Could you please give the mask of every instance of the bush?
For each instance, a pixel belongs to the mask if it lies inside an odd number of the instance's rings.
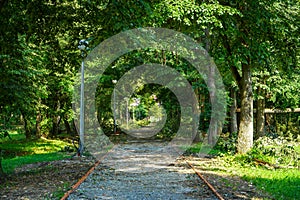
[[[275,138],[276,137],[263,136],[265,137],[261,137],[255,141],[253,149],[247,154],[253,158],[255,158],[260,159],[273,164],[289,166],[299,166],[299,152],[297,152],[296,148],[298,144],[298,138],[296,139],[291,138],[293,137],[284,137],[280,136]]]
[[[214,148],[214,150],[218,150],[223,153],[235,154],[237,150],[236,146],[237,142],[237,133],[228,133],[220,135],[220,136],[217,143]]]
[[[149,120],[145,118],[145,119],[140,120],[135,123],[139,126],[146,126],[150,124],[150,121]]]

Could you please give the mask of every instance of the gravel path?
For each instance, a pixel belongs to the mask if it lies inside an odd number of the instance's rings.
[[[174,155],[171,155],[171,151],[167,150],[162,142],[150,142],[133,141],[127,144],[122,144],[115,147],[80,186],[67,199],[122,199],[127,200],[136,199],[140,200],[145,199],[192,199],[217,199],[207,187],[195,174],[187,165],[183,160],[174,160]]]

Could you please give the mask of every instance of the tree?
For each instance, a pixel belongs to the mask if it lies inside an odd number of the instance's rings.
[[[14,116],[22,115],[26,136],[30,137],[36,129],[38,137],[41,131],[50,131],[50,135],[56,136],[61,119],[67,124],[71,115],[71,106],[73,79],[80,65],[79,62],[80,57],[75,42],[79,41],[80,33],[85,24],[78,23],[78,26],[73,26],[72,22],[83,20],[80,16],[83,14],[76,2],[71,2],[41,1],[9,1],[1,9],[1,36],[0,41],[2,48],[0,54],[1,67],[0,69],[3,76],[1,83],[0,107],[9,105]],[[52,124],[46,123],[46,126],[41,127],[41,121],[51,121]]]
[[[225,84],[231,87],[231,81],[235,80],[240,96],[241,112],[239,128],[238,153],[245,153],[251,148],[253,141],[253,100],[256,100],[257,111],[257,132],[260,136],[263,129],[263,108],[265,103],[274,107],[296,106],[299,102],[296,92],[299,87],[295,84],[285,85],[300,76],[295,73],[299,67],[299,1],[295,0],[279,1],[280,0],[262,1],[209,0],[201,1],[179,0],[168,0],[164,1],[154,0],[126,1],[103,0],[87,1],[54,0],[48,1],[26,0],[12,1],[0,0],[1,13],[0,42],[0,71],[1,75],[0,90],[0,111],[3,119],[4,109],[9,108],[7,114],[17,116],[23,115],[25,133],[29,138],[35,128],[38,136],[44,131],[55,137],[63,121],[69,132],[72,119],[71,103],[74,78],[79,68],[81,59],[77,47],[77,42],[84,38],[93,38],[90,44],[92,48],[105,39],[122,31],[130,29],[149,26],[170,28],[189,35],[206,48],[217,64],[221,73],[229,77],[227,71],[231,71],[230,80],[225,80]],[[112,74],[106,74],[111,77],[119,77],[132,67],[152,59],[156,62],[170,65],[184,74],[196,90],[202,105],[209,103],[207,89],[203,84],[202,79],[193,75],[192,69],[173,52],[157,51],[150,52],[136,51],[123,57],[115,63],[127,67],[111,70]],[[112,116],[107,109],[104,114],[98,118],[108,119]],[[167,105],[171,113],[176,115],[176,108]],[[99,94],[109,95],[109,91],[99,90]],[[209,106],[204,106],[209,116]],[[286,98],[287,94],[296,98]],[[108,100],[103,97],[99,102]],[[273,85],[279,86],[280,90],[276,89]],[[270,99],[265,99],[265,92]],[[275,69],[280,73],[275,74]],[[210,82],[212,88],[214,83]]]
[[[0,108],[9,107],[10,111],[2,114],[8,114],[11,116],[23,116],[24,126],[26,137],[30,137],[32,122],[32,116],[34,115],[38,99],[46,95],[45,81],[45,76],[47,75],[47,71],[41,67],[44,55],[44,51],[32,42],[36,37],[27,37],[25,33],[26,25],[24,21],[17,13],[22,13],[23,5],[21,1],[18,7],[13,2],[9,2],[2,8],[1,16],[2,14],[1,21],[2,25],[0,30],[1,34],[0,43],[2,47],[0,53],[1,76],[4,78],[1,80]]]

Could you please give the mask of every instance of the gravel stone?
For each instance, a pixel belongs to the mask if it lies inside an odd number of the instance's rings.
[[[217,199],[214,195],[192,170],[180,159],[174,160],[173,152],[167,151],[164,147],[165,143],[155,142],[132,142],[127,144],[121,144],[115,147],[102,161],[83,183],[69,196],[68,200],[95,199],[111,199],[142,200],[161,199],[165,200],[186,199],[192,200],[199,199]]]

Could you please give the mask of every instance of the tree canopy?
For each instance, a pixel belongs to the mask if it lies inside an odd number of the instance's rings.
[[[224,84],[229,91],[236,86],[238,93],[237,103],[240,108],[238,143],[237,148],[239,153],[245,153],[252,147],[254,134],[263,134],[263,127],[253,128],[261,123],[264,114],[258,111],[267,108],[299,108],[300,75],[299,52],[300,2],[296,0],[253,0],[205,0],[201,1],[195,0],[141,0],[137,1],[95,0],[42,0],[0,0],[1,19],[0,34],[0,125],[6,127],[10,125],[22,123],[27,137],[44,135],[50,137],[56,137],[63,127],[71,134],[75,134],[74,115],[72,108],[72,100],[74,81],[80,67],[81,57],[77,47],[79,40],[84,38],[90,40],[89,47],[93,48],[106,39],[122,31],[145,27],[160,27],[172,29],[186,34],[203,46],[214,59],[223,77]],[[186,61],[177,56],[175,53],[148,49],[128,53],[114,62],[115,67],[108,70],[99,82],[97,94],[98,114],[99,122],[107,127],[107,131],[111,130],[112,122],[112,112],[108,106],[113,88],[111,80],[119,78],[127,71],[137,65],[149,62],[155,62],[171,66],[184,75],[196,91],[202,113],[199,120],[203,122],[198,129],[206,133],[210,114],[210,102],[207,87],[200,76],[196,74]],[[135,95],[143,100],[140,107],[141,119],[147,116],[147,106],[155,103],[149,99],[154,93],[170,117],[164,130],[169,133],[174,132],[178,125],[176,116],[180,113],[174,96],[171,92],[157,86],[153,85],[142,88]],[[228,108],[231,101],[228,94]],[[254,106],[258,112],[254,116]]]

